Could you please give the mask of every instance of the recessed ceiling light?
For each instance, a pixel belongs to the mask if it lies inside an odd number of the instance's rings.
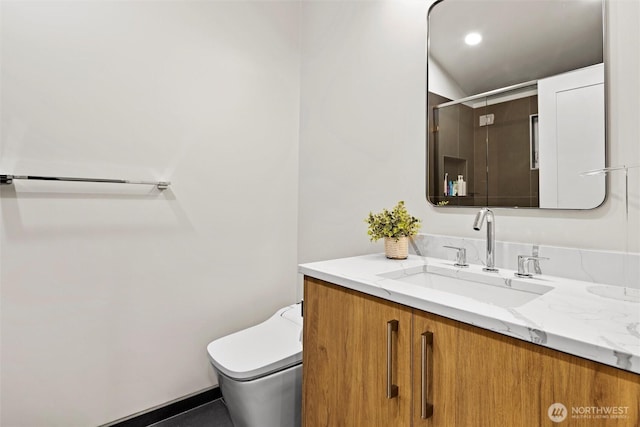
[[[472,46],[475,45],[479,44],[482,40],[482,36],[478,33],[474,32],[467,34],[465,38],[465,43]]]

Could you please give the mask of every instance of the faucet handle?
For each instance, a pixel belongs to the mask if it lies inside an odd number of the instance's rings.
[[[525,277],[523,278],[533,277],[533,274],[529,270],[529,261],[544,260],[548,260],[548,257],[544,257],[528,255],[518,255],[518,271],[514,275],[518,277]]]
[[[466,248],[453,246],[449,246],[445,245],[444,248],[447,248],[457,250],[456,257],[456,261],[453,266],[460,267],[467,267],[469,266],[466,261]]]

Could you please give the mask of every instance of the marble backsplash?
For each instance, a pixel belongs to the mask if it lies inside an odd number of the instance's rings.
[[[538,261],[539,271],[536,265],[536,273],[596,283],[627,287],[640,289],[640,254],[611,251],[603,251],[542,245],[496,241],[495,263],[498,268],[517,270],[517,255],[534,255],[550,259]],[[447,245],[466,248],[467,262],[471,264],[485,264],[486,244],[485,239],[466,238],[429,234],[420,234],[415,236],[410,246],[411,252],[415,254],[451,260],[455,260],[456,251],[443,247]]]

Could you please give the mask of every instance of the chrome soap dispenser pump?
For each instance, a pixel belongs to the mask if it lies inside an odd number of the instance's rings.
[[[496,272],[499,270],[495,266],[495,232],[494,228],[495,222],[494,212],[487,208],[482,208],[476,215],[473,225],[474,230],[478,231],[481,229],[486,217],[486,227],[487,231],[486,244],[486,265],[483,269],[483,271],[492,272]]]

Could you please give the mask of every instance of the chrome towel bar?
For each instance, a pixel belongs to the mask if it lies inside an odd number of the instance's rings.
[[[85,182],[105,183],[134,184],[155,185],[160,190],[167,189],[170,184],[168,181],[150,181],[136,180],[114,179],[86,178],[62,177],[35,176],[33,175],[16,175],[0,174],[0,184],[6,184],[4,185],[12,184],[14,180],[18,179],[31,180],[60,181]]]

